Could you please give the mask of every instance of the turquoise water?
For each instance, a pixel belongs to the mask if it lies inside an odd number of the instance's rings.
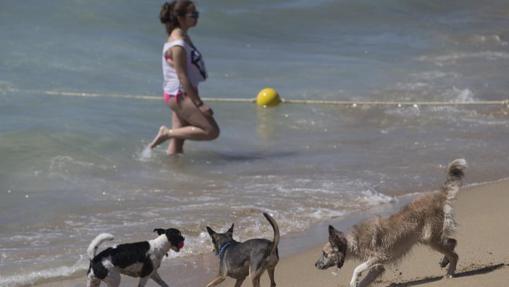
[[[165,33],[157,19],[160,1],[74,1],[3,1],[0,5],[0,230],[0,286],[17,286],[53,277],[72,275],[86,270],[85,248],[98,232],[111,232],[126,242],[151,238],[154,227],[179,227],[189,239],[181,258],[210,252],[210,243],[204,229],[207,224],[219,229],[235,222],[242,240],[261,233],[270,238],[271,231],[261,215],[264,210],[274,214],[283,234],[307,230],[313,225],[388,202],[399,202],[400,196],[435,188],[442,182],[446,163],[461,156],[469,160],[468,184],[507,177],[509,109],[504,106],[412,107],[341,107],[317,105],[283,105],[267,110],[248,104],[211,103],[223,132],[216,142],[187,142],[185,156],[168,159],[162,147],[149,154],[142,152],[162,122],[169,125],[169,112],[162,101],[105,97],[49,96],[46,91],[159,96],[161,92],[160,54]],[[211,78],[200,88],[203,97],[252,98],[262,87],[273,86],[284,98],[341,100],[470,101],[507,99],[509,58],[509,5],[502,1],[450,1],[444,5],[443,1],[260,1],[245,3],[226,1],[198,1],[202,17],[191,35],[204,54]]]

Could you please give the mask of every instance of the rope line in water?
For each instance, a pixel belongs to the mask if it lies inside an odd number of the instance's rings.
[[[509,100],[492,100],[463,102],[451,101],[347,101],[325,100],[287,100],[283,99],[282,102],[284,103],[297,104],[321,104],[344,105],[348,105],[352,106],[361,105],[368,105],[391,106],[443,106],[466,105],[509,105]]]
[[[484,100],[464,102],[450,101],[364,101],[342,100],[320,100],[298,99],[281,99],[281,103],[292,104],[314,104],[333,105],[354,106],[361,105],[384,106],[439,106],[478,105],[507,105],[509,108],[509,99],[503,100]],[[12,92],[22,92],[41,93],[46,95],[55,96],[84,97],[106,97],[132,99],[147,100],[161,100],[161,97],[140,95],[118,94],[106,94],[100,93],[78,92],[52,91],[44,91],[22,90],[9,88],[5,91]],[[256,103],[256,98],[247,99],[241,98],[215,98],[203,97],[203,101],[233,103]]]

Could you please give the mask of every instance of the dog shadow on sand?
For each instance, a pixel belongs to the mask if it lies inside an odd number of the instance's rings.
[[[458,278],[478,275],[485,274],[495,271],[498,269],[509,266],[509,264],[503,263],[498,263],[496,264],[479,266],[475,266],[469,267],[465,270],[460,272],[456,272],[453,278]],[[445,277],[441,276],[434,276],[432,277],[428,277],[420,279],[416,279],[404,282],[394,283],[386,286],[388,287],[403,287],[416,286],[434,282],[442,280]]]

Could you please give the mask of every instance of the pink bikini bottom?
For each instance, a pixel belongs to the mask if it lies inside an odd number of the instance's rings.
[[[169,105],[170,99],[173,97],[175,97],[177,101],[178,101],[180,97],[184,95],[182,92],[182,91],[179,90],[176,95],[172,95],[166,92],[163,92],[163,94],[164,102],[168,105]]]

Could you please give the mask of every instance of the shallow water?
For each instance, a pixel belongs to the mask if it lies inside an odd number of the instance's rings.
[[[162,123],[169,124],[169,112],[162,101],[108,97],[74,97],[46,95],[45,90],[158,96],[161,88],[160,51],[165,36],[157,20],[160,1],[150,5],[136,1],[53,1],[44,5],[37,1],[4,1],[0,12],[0,158],[0,286],[16,286],[58,276],[68,276],[86,269],[85,249],[92,238],[100,232],[114,233],[121,242],[150,239],[154,227],[178,227],[187,237],[186,247],[178,257],[209,253],[211,246],[204,227],[208,225],[220,230],[235,222],[240,240],[261,234],[271,238],[272,230],[260,213],[265,210],[275,216],[283,234],[306,230],[318,223],[390,202],[398,202],[404,195],[436,188],[443,180],[446,163],[461,156],[469,160],[468,183],[497,179],[508,175],[509,109],[505,106],[387,107],[284,104],[270,110],[243,103],[211,103],[221,127],[221,137],[213,142],[188,142],[185,155],[168,159],[162,147],[151,152],[144,149]],[[502,1],[447,3],[440,1],[321,1],[197,2],[203,17],[191,36],[205,56],[211,78],[201,87],[205,97],[252,98],[264,86],[274,86],[284,98],[305,99],[405,101],[462,101],[499,100],[508,99],[509,31],[509,5]]]

